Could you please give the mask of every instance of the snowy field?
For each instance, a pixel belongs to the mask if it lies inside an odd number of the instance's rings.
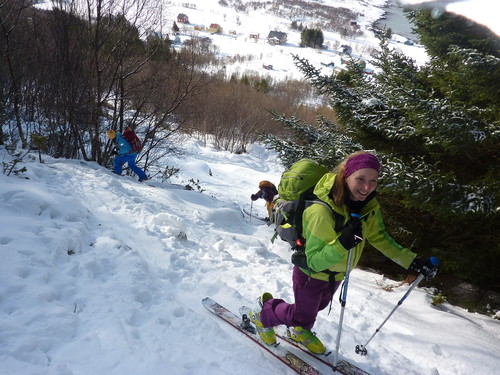
[[[253,305],[257,296],[265,290],[292,302],[290,250],[282,240],[271,244],[272,229],[261,222],[242,215],[241,208],[251,209],[250,195],[256,192],[259,180],[268,179],[277,183],[283,169],[274,154],[257,145],[251,147],[248,154],[237,155],[216,151],[192,139],[182,141],[185,155],[178,159],[172,157],[165,163],[182,169],[174,181],[140,183],[128,176],[119,177],[95,163],[44,157],[45,163],[41,165],[34,154],[18,167],[25,166],[28,170],[20,176],[0,174],[0,360],[0,373],[22,375],[74,375],[227,374],[262,375],[291,374],[290,370],[202,307],[201,300],[208,295],[235,312],[241,305]],[[410,287],[358,269],[351,274],[341,342],[340,354],[374,375],[476,375],[497,373],[500,363],[500,321],[446,304],[439,309],[430,304],[433,291],[423,286],[415,289],[370,343],[366,358],[354,353],[355,346],[366,342]],[[340,309],[338,299],[334,298],[332,312],[321,311],[314,329],[327,346],[334,349]],[[254,214],[265,215],[263,200],[253,203]],[[4,148],[0,148],[0,159],[7,164],[11,160]],[[191,179],[197,183],[192,191],[182,189]],[[332,372],[322,367],[324,374]]]

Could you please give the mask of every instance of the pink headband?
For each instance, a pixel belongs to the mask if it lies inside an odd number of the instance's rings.
[[[376,170],[378,174],[380,170],[380,164],[378,159],[374,155],[367,153],[363,154],[359,154],[348,159],[345,168],[345,176],[346,178],[358,170],[366,168],[370,168]]]

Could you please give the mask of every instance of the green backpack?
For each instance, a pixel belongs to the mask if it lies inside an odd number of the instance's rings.
[[[327,168],[310,159],[301,159],[293,164],[282,174],[278,188],[278,194],[282,200],[290,201],[299,199],[302,194],[309,192],[312,194],[315,186],[322,176],[328,172]]]
[[[305,253],[305,240],[302,235],[302,215],[306,207],[312,204],[321,204],[328,208],[335,219],[335,230],[340,231],[343,225],[343,216],[334,211],[330,205],[318,198],[314,193],[314,189],[319,180],[328,172],[327,168],[310,159],[301,159],[292,165],[282,174],[278,188],[278,193],[279,197],[275,202],[271,216],[269,225],[274,225],[275,233],[272,238],[273,243],[278,235],[283,241],[288,242],[294,251],[292,255],[292,263],[302,268],[308,269],[307,261]]]
[[[319,180],[328,172],[327,168],[309,159],[301,159],[290,166],[282,175],[279,183],[278,190],[279,197],[275,202],[269,225],[274,225],[275,234],[273,236],[271,241],[273,242],[277,236],[289,243],[294,251],[292,255],[292,263],[295,265],[305,269],[309,269],[305,252],[305,240],[302,235],[302,215],[306,207],[312,204],[321,204],[328,208],[335,220],[335,230],[338,232],[342,229],[344,220],[342,215],[333,210],[331,206],[317,197],[314,193],[314,189]],[[325,269],[323,272],[329,273],[333,280],[336,273]]]
[[[291,245],[293,249],[303,246],[304,240],[302,236],[302,214],[307,205],[313,203],[319,203],[325,205],[333,212],[330,206],[316,197],[313,193],[315,186],[322,176],[328,172],[327,168],[309,159],[301,159],[290,166],[282,175],[278,187],[279,198],[275,202],[270,219],[270,225],[274,225],[275,234],[272,239],[273,243],[278,235],[282,240],[287,242]]]

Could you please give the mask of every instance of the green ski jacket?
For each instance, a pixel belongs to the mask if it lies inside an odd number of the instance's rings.
[[[308,265],[313,271],[311,277],[325,281],[329,281],[329,274],[320,271],[327,269],[338,273],[334,280],[342,280],[345,275],[348,253],[338,240],[340,233],[335,232],[335,219],[330,210],[322,204],[311,204],[303,212],[303,235],[306,240],[305,249]],[[366,241],[386,256],[407,270],[417,254],[396,243],[394,239],[389,236],[385,229],[378,201],[374,198],[364,206],[361,212],[362,229],[363,241],[351,250],[353,252],[351,270],[355,268],[359,261]],[[314,191],[318,198],[330,205],[332,209],[344,216],[344,224],[350,219],[350,213],[345,205],[337,207],[330,196],[336,174],[326,173],[317,184]],[[302,271],[309,274],[310,270],[302,269]]]

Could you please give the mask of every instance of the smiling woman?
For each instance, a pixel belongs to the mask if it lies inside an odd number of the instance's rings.
[[[346,179],[346,183],[348,188],[349,195],[351,200],[356,201],[363,201],[374,191],[377,186],[378,178],[378,173],[374,170],[369,168],[365,168],[355,172]]]
[[[380,164],[377,158],[372,154],[360,152],[347,159],[344,169],[344,176],[349,196],[352,201],[363,201],[376,189],[377,185],[380,168]],[[338,196],[336,202],[340,202],[344,197],[343,194]]]
[[[350,155],[336,168],[335,173],[326,173],[315,186],[314,193],[321,202],[314,201],[304,210],[302,223],[305,245],[298,245],[305,251],[306,262],[294,267],[292,280],[295,303],[291,304],[273,297],[270,292],[264,292],[260,299],[261,311],[250,311],[250,318],[258,328],[259,334],[266,343],[273,344],[275,340],[273,327],[283,324],[290,328],[290,337],[306,346],[312,353],[321,354],[326,350],[322,342],[311,331],[316,321],[318,313],[330,304],[336,291],[344,278],[347,284],[349,272],[359,262],[366,241],[399,265],[406,269],[410,268],[427,277],[433,277],[426,269],[437,270],[426,260],[417,259],[414,252],[396,243],[385,231],[379,203],[376,199],[376,190],[380,168],[380,163],[375,155],[362,151]],[[340,229],[336,224],[336,215],[343,219]]]

